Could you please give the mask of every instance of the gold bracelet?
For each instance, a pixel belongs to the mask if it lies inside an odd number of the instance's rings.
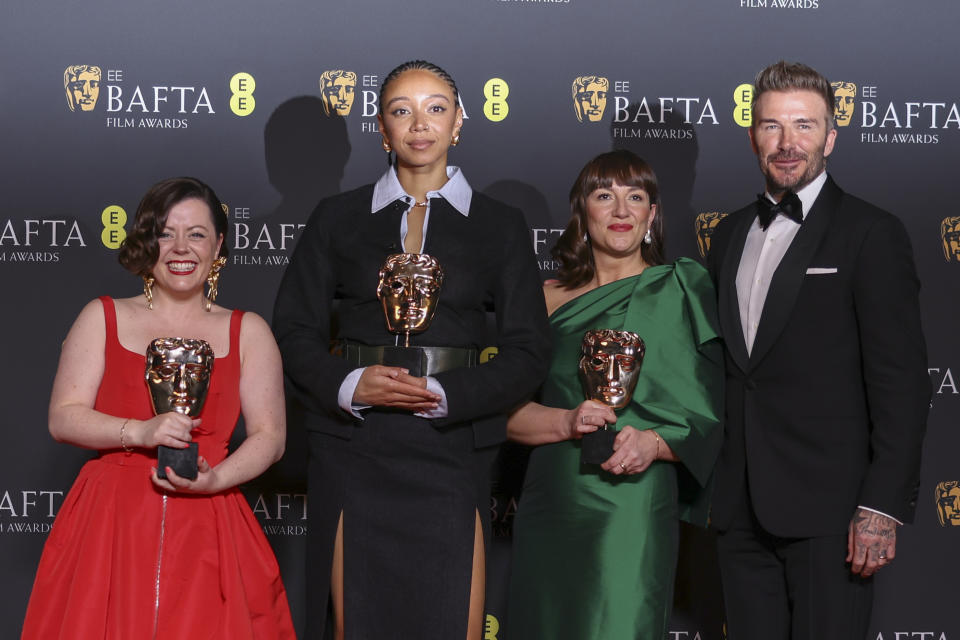
[[[128,418],[122,423],[120,430],[120,443],[123,450],[128,454],[133,452],[133,448],[127,446],[125,442],[125,430],[126,426],[130,419]]]
[[[656,432],[651,429],[650,431],[654,436],[656,440],[656,451],[654,459],[655,460],[659,459],[660,442],[661,440],[660,436]]]

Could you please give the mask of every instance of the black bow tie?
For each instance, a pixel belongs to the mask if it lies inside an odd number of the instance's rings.
[[[778,214],[782,214],[799,224],[803,223],[802,204],[798,196],[791,191],[784,194],[779,203],[773,203],[763,194],[758,195],[758,219],[762,229],[766,230]]]

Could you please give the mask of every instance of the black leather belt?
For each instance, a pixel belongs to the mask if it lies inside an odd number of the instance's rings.
[[[340,341],[332,348],[332,353],[341,357],[358,368],[373,365],[400,366],[409,370],[410,374],[418,377],[432,375],[457,368],[478,366],[478,353],[476,349],[456,347],[434,347],[371,346],[349,341]]]

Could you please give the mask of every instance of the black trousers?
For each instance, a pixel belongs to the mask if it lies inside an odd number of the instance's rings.
[[[717,536],[718,556],[723,587],[729,640],[859,640],[865,638],[869,628],[873,591],[873,579],[854,576],[845,560],[847,549],[847,534],[808,538],[782,538],[765,531],[756,517],[746,493],[731,527]]]

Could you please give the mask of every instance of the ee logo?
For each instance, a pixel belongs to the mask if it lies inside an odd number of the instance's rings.
[[[509,94],[509,85],[503,79],[497,78],[492,78],[485,83],[483,91],[485,99],[483,110],[484,114],[487,119],[494,122],[499,122],[505,119],[509,112],[509,106],[506,100]]]
[[[733,97],[736,105],[733,112],[734,121],[740,126],[746,128],[751,126],[752,120],[752,109],[751,105],[754,93],[754,87],[750,84],[740,84],[734,91]]]
[[[230,89],[232,93],[230,101],[230,108],[235,115],[243,117],[251,114],[254,110],[257,102],[253,96],[256,86],[256,82],[252,75],[244,72],[240,72],[232,76],[230,80]]]
[[[496,617],[490,614],[486,614],[485,621],[485,626],[483,640],[497,640],[497,634],[501,628]]]
[[[126,236],[125,228],[124,227],[127,221],[127,215],[124,209],[118,205],[110,205],[104,209],[101,215],[101,219],[103,224],[103,230],[101,234],[101,240],[104,246],[110,249],[118,249]]]
[[[485,363],[494,358],[498,353],[498,348],[494,346],[490,346],[482,350],[478,357],[480,364]]]

